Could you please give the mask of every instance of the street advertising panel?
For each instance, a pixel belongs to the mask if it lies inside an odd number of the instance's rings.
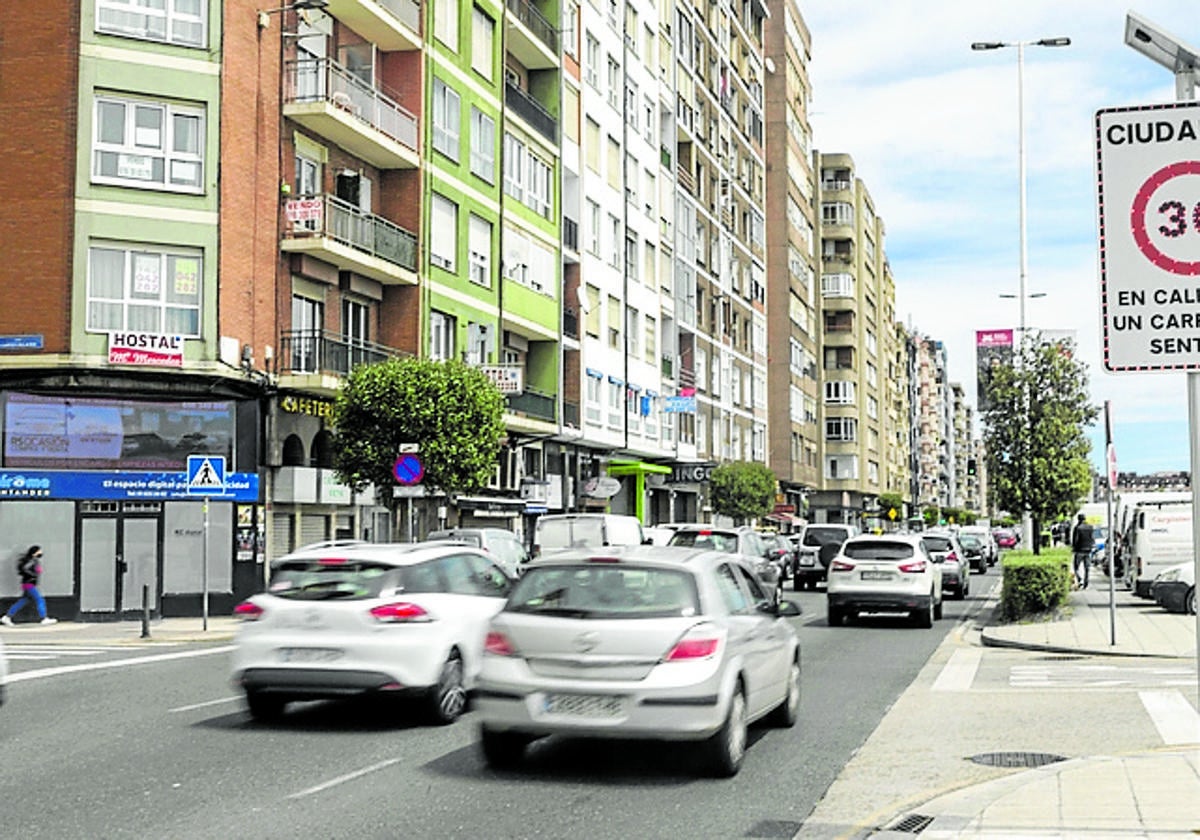
[[[1010,329],[976,331],[977,368],[977,406],[980,413],[991,409],[991,402],[987,395],[987,390],[990,385],[994,368],[1000,366],[1011,366],[1013,362],[1013,349],[1014,330]]]

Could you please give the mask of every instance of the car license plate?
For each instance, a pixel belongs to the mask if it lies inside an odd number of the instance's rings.
[[[811,566],[815,565],[814,557],[808,556],[802,556],[799,560],[799,564],[803,566]]]
[[[623,710],[622,698],[618,696],[599,695],[547,694],[544,701],[543,710],[546,714],[593,718],[612,718],[619,717]]]
[[[894,577],[893,573],[887,571],[867,570],[861,571],[861,580],[889,580]]]
[[[279,649],[280,661],[285,662],[330,662],[341,658],[344,652],[340,649],[320,648],[285,647]]]

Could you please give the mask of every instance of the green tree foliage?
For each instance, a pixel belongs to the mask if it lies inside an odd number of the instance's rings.
[[[998,507],[1015,514],[1028,509],[1033,521],[1033,534],[1040,534],[1042,523],[1054,522],[1071,515],[1090,487],[1091,475],[1088,459],[1090,444],[1084,429],[1096,420],[1098,409],[1088,402],[1088,380],[1085,366],[1075,358],[1073,341],[1044,342],[1036,334],[1024,341],[1012,364],[995,367],[987,392],[991,407],[982,413],[988,452],[989,483]],[[1031,547],[1037,554],[1040,546]]]
[[[749,519],[763,517],[773,509],[777,485],[776,477],[764,464],[752,462],[734,462],[721,465],[713,469],[710,479],[711,503],[715,513],[731,517],[740,522]]]
[[[373,484],[381,493],[383,504],[393,508],[393,466],[403,444],[417,444],[425,473],[422,483],[447,493],[470,492],[485,486],[493,473],[503,430],[504,397],[492,381],[477,369],[460,362],[394,358],[378,363],[359,366],[351,371],[334,403],[334,467],[340,480],[358,492]]]
[[[885,492],[878,495],[878,506],[880,515],[884,522],[902,522],[904,518],[904,506],[903,497],[897,493],[891,493]],[[894,520],[888,516],[888,512],[893,509],[897,512]]]

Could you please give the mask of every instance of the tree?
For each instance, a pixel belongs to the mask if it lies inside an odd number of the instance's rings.
[[[885,492],[878,495],[878,507],[884,520],[891,523],[898,523],[903,521],[904,517],[904,504],[902,495],[898,493]],[[895,510],[895,517],[888,516],[891,510]]]
[[[753,462],[734,462],[721,465],[713,469],[710,479],[711,501],[714,512],[731,517],[738,521],[764,516],[772,510],[777,489],[776,476],[764,464]]]
[[[997,365],[987,389],[989,408],[982,413],[987,443],[989,480],[999,508],[1014,512],[1029,511],[1033,522],[1033,535],[1040,535],[1042,523],[1052,522],[1072,514],[1078,501],[1090,489],[1091,471],[1088,461],[1090,445],[1084,429],[1095,421],[1099,410],[1088,402],[1088,380],[1085,366],[1074,357],[1074,341],[1043,342],[1037,335],[1026,338],[1011,365]],[[1033,552],[1039,553],[1039,540],[1034,540]]]
[[[339,479],[358,493],[371,484],[381,491],[381,502],[394,511],[393,467],[403,444],[416,444],[425,472],[421,483],[447,493],[470,492],[487,485],[493,473],[504,428],[503,418],[505,399],[496,386],[482,371],[457,361],[431,361],[405,357],[353,368],[334,403],[334,467]]]

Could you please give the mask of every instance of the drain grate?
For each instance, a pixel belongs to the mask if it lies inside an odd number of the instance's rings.
[[[1041,661],[1077,661],[1086,659],[1087,657],[1080,655],[1067,654],[1063,655],[1048,655],[1035,658]]]
[[[1065,756],[1047,753],[1029,752],[992,752],[972,756],[968,759],[975,763],[987,766],[1007,768],[1034,768],[1066,760]]]
[[[786,840],[795,836],[803,828],[803,824],[799,822],[780,820],[761,820],[753,826],[745,836],[747,838],[768,838]]]
[[[921,832],[931,824],[935,818],[931,816],[916,814],[909,814],[900,818],[890,825],[886,827],[886,831],[900,832],[917,834]]]

